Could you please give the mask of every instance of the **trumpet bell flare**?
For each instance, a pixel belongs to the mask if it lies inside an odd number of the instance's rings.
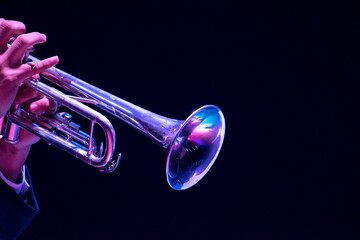
[[[195,111],[184,121],[173,142],[170,148],[167,159],[166,168],[167,181],[172,188],[176,190],[184,190],[192,186],[202,179],[202,178],[209,170],[214,163],[219,153],[223,143],[225,132],[225,120],[221,111],[218,107],[211,105],[207,105]]]

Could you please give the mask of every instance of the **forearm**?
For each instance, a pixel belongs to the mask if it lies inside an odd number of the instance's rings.
[[[4,141],[6,140],[2,139],[0,141],[0,170],[7,179],[15,183],[19,182],[19,178],[23,168],[23,166],[29,153],[31,146],[26,146],[21,148],[17,148],[16,145],[11,144]]]

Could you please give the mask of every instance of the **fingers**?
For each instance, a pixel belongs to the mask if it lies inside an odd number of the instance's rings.
[[[29,103],[29,111],[36,114],[48,111],[52,112],[57,109],[57,104],[52,100],[45,97],[30,87],[26,85],[22,85],[19,89],[16,97],[13,103],[13,105],[21,104],[25,103],[27,106]]]
[[[19,89],[16,97],[13,103],[13,105],[21,104],[25,103],[27,105],[26,103],[28,103],[30,112],[37,114],[39,113],[46,112],[54,112],[57,108],[57,104],[52,100],[45,97],[30,87],[26,85],[22,85]]]
[[[2,18],[0,18],[0,54],[4,53],[7,49],[7,44],[12,36],[18,37],[17,36],[26,32],[26,28],[24,24],[22,22],[16,21],[6,20]]]
[[[11,21],[0,18],[0,77],[3,76],[3,79],[0,78],[0,80],[7,80],[18,86],[20,83],[36,74],[40,73],[57,64],[59,60],[57,56],[53,57],[37,62],[23,64],[23,58],[29,48],[36,44],[43,43],[46,41],[46,35],[37,32],[25,33],[26,29],[25,25],[18,21]],[[8,48],[7,44],[12,36],[15,36],[16,38],[12,45]]]
[[[23,57],[25,54],[27,49],[36,44],[43,43],[46,41],[46,36],[43,34],[36,32],[32,32],[30,33],[22,34],[16,38],[14,42],[10,47],[4,54],[8,59],[10,65],[13,66],[19,66],[22,62]]]
[[[26,63],[22,65],[19,69],[20,73],[19,74],[18,82],[19,80],[20,82],[33,76],[42,72],[51,67],[55,66],[59,61],[59,60],[58,56],[55,56],[48,58],[38,62],[33,62],[31,65]]]
[[[57,107],[56,103],[52,100],[45,97],[35,102],[30,105],[29,110],[33,113],[38,114],[36,113],[49,112],[53,112],[55,111]]]
[[[12,105],[16,105],[21,104],[26,102],[35,101],[43,97],[42,96],[39,92],[38,92],[34,90],[26,85],[23,85],[19,87],[17,94],[14,101]]]

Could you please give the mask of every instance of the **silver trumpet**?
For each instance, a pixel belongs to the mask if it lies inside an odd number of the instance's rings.
[[[90,133],[81,132],[80,126],[71,121],[71,115],[67,113],[45,113],[38,115],[28,112],[24,106],[14,106],[0,121],[0,135],[10,142],[17,142],[18,126],[19,126],[33,133],[50,144],[55,146],[92,166],[96,167],[105,172],[112,172],[117,166],[121,157],[120,153],[117,158],[113,159],[116,138],[114,129],[111,123],[107,118],[83,103],[93,104],[125,122],[148,137],[167,152],[166,173],[168,183],[175,190],[187,189],[197,183],[208,171],[216,160],[222,146],[225,132],[225,119],[220,109],[213,105],[206,105],[193,112],[186,120],[182,121],[167,118],[148,111],[104,91],[77,78],[57,68],[53,67],[41,73],[41,77],[46,79],[77,96],[70,96],[35,79],[27,82],[27,85],[56,102],[59,106],[64,106],[90,120],[91,124]],[[104,131],[106,140],[105,147],[103,143],[98,147],[93,137],[94,127],[97,123]],[[26,60],[36,62],[40,60],[29,55]]]

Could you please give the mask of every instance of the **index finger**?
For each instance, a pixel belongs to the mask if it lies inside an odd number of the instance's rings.
[[[42,43],[46,41],[46,36],[43,34],[36,32],[33,32],[29,33],[23,34],[17,37],[14,42],[6,52],[4,53],[8,59],[11,66],[13,66],[17,67],[21,63],[27,49],[32,46],[36,44]]]
[[[7,49],[7,44],[12,36],[18,37],[17,36],[26,32],[26,28],[24,24],[22,22],[10,20],[6,20],[2,18],[1,20],[0,18],[0,54],[4,53]]]
[[[32,64],[31,65],[26,63],[22,65],[19,69],[20,71],[18,79],[19,82],[21,82],[39,73],[43,72],[47,69],[55,65],[59,62],[59,58],[56,56],[55,56],[36,62],[32,62]]]

